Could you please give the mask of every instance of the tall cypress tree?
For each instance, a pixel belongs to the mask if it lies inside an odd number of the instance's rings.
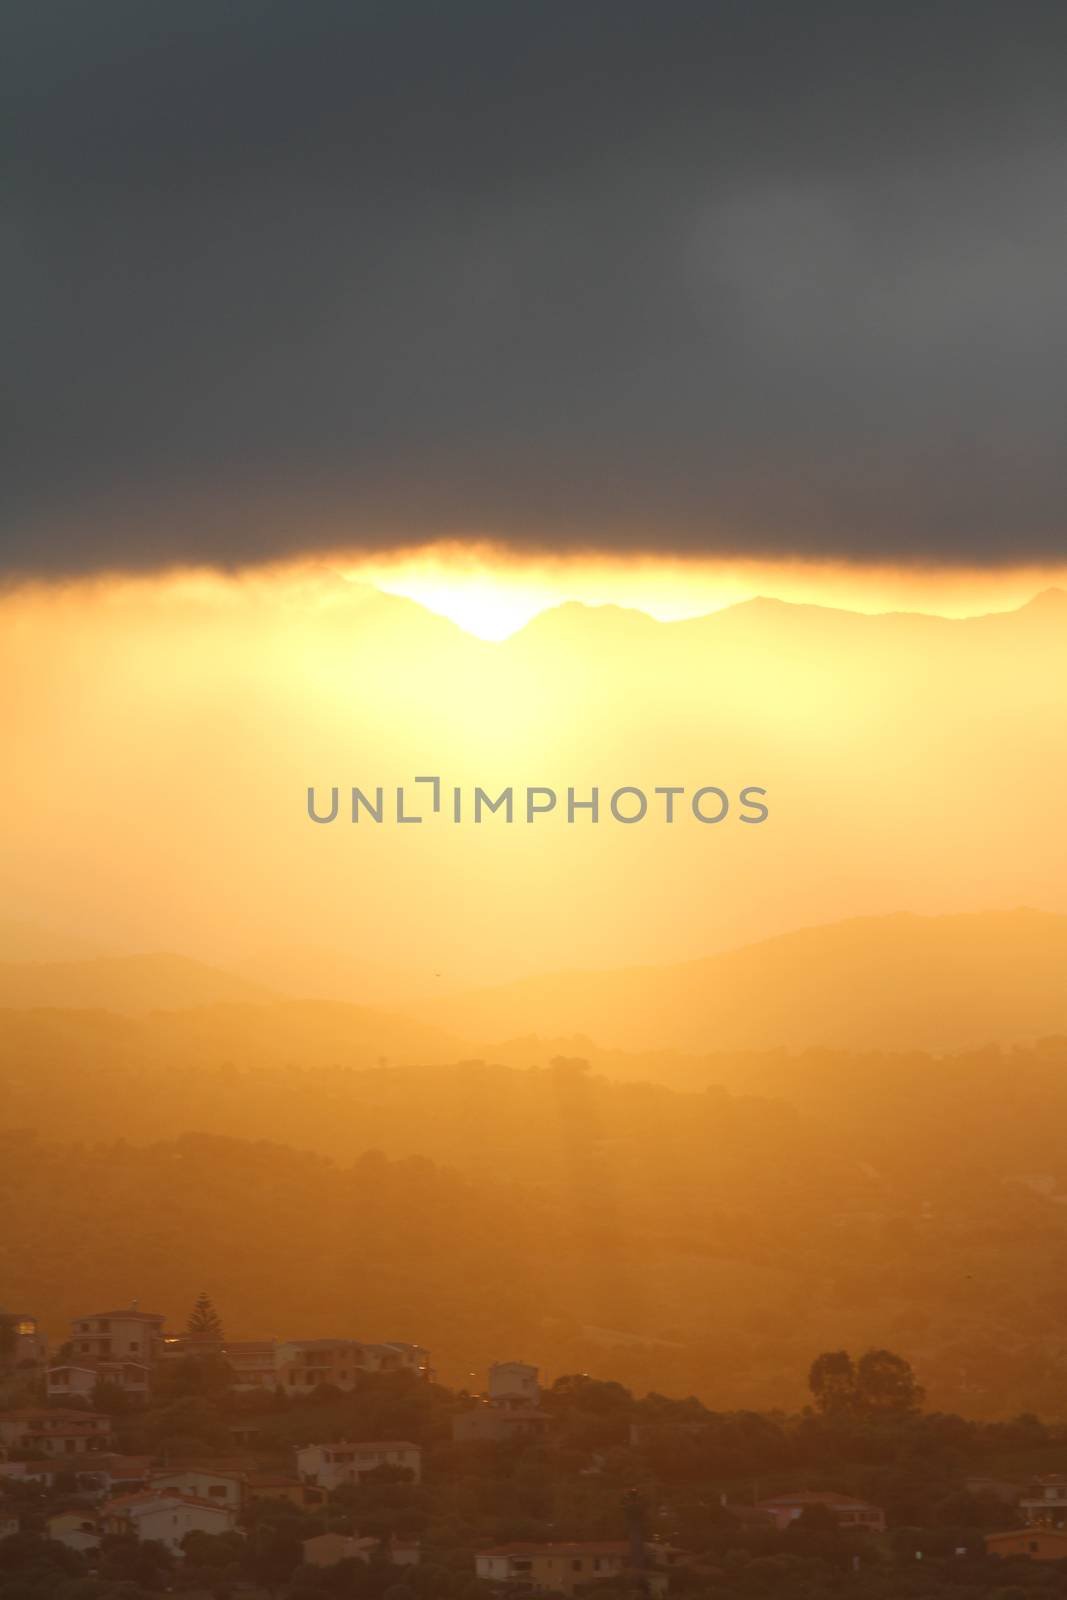
[[[223,1335],[223,1324],[210,1298],[205,1292],[201,1292],[190,1315],[186,1330],[191,1334],[212,1335],[221,1339]]]

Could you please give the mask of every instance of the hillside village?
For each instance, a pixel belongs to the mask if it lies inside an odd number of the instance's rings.
[[[202,1294],[180,1332],[140,1306],[78,1315],[57,1344],[31,1312],[4,1313],[0,1429],[0,1596],[112,1596],[178,1590],[221,1597],[276,1592],[408,1597],[542,1594],[751,1595],[803,1580],[805,1593],[927,1594],[944,1585],[992,1594],[1067,1588],[1067,1429],[1028,1418],[997,1425],[923,1413],[921,1389],[907,1362],[887,1351],[824,1354],[811,1367],[812,1404],[799,1416],[714,1413],[694,1399],[636,1398],[619,1384],[574,1374],[545,1387],[534,1364],[501,1359],[467,1391],[437,1385],[429,1351],[416,1344],[346,1338],[230,1341],[210,1299]]]

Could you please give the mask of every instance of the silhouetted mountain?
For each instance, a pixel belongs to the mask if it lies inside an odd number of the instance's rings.
[[[1067,1032],[1067,917],[1029,909],[930,917],[902,913],[805,929],[686,964],[605,972],[562,972],[454,997],[419,1008],[417,1015],[473,1040],[501,1042],[516,1036],[586,1034],[602,1046],[636,1050],[678,1049],[693,1052],[823,1047],[859,1049],[946,1049]]]

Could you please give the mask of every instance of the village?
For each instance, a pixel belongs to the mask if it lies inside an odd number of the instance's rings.
[[[886,1562],[1008,1563],[1039,1574],[1067,1566],[1067,1434],[1045,1429],[1040,1444],[1050,1469],[1011,1482],[957,1459],[954,1490],[964,1531],[951,1532],[938,1504],[925,1515],[930,1526],[899,1525],[899,1483],[888,1505],[850,1490],[854,1467],[807,1460],[791,1480],[767,1441],[755,1447],[733,1418],[734,1453],[721,1449],[722,1422],[695,1402],[635,1401],[619,1386],[583,1376],[560,1379],[546,1392],[536,1365],[516,1359],[493,1363],[481,1391],[455,1394],[436,1385],[429,1351],[415,1343],[338,1339],[228,1340],[210,1298],[202,1294],[181,1332],[140,1306],[78,1315],[55,1350],[31,1313],[4,1313],[3,1395],[22,1401],[0,1410],[0,1552],[64,1551],[93,1573],[115,1572],[116,1553],[137,1547],[161,1563],[168,1587],[252,1585],[362,1571],[372,1590],[437,1594],[459,1592],[573,1594],[632,1590],[657,1596],[695,1593],[771,1561],[812,1559],[860,1577]],[[909,1398],[882,1428],[922,1427]],[[410,1419],[406,1432],[371,1434],[374,1416]],[[829,1428],[842,1426],[830,1384],[818,1391]],[[838,1377],[840,1355],[821,1358],[823,1379]],[[483,1516],[507,1480],[501,1516]]]

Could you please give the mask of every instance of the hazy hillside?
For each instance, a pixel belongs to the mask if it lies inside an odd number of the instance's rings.
[[[49,1007],[83,1009],[92,1008],[129,1014],[226,1002],[264,1002],[273,998],[270,989],[187,957],[171,954],[143,954],[82,960],[14,962],[0,963],[0,1007]]]
[[[475,1040],[504,1041],[516,1036],[585,1034],[602,1046],[645,1051],[672,1049],[694,1052],[822,1047],[852,1049],[946,1049],[1067,1032],[1067,916],[1022,910],[935,917],[900,914],[806,929],[679,966],[600,972],[564,972],[450,998],[420,1007],[417,1015]]]
[[[96,958],[106,953],[92,941],[26,921],[5,920],[0,920],[0,963],[61,962],[78,962]]]
[[[1067,1222],[1067,1041],[1032,1051],[956,1058],[818,1055],[724,1059],[722,1076],[749,1080],[757,1095],[596,1081],[576,1066],[520,1071],[476,1065],[363,1072],[334,1068],[121,1065],[105,1046],[101,1062],[13,1059],[8,1039],[0,1054],[0,1277],[5,1301],[33,1306],[56,1334],[73,1313],[133,1296],[177,1318],[206,1285],[234,1333],[415,1338],[431,1346],[441,1375],[458,1383],[504,1352],[519,1352],[554,1372],[582,1370],[671,1393],[698,1392],[717,1406],[797,1404],[812,1350],[886,1343],[909,1351],[935,1404],[987,1415],[1062,1408]]]
[[[45,1062],[139,1064],[150,1068],[198,1065],[250,1067],[321,1066],[369,1067],[453,1061],[471,1053],[454,1037],[426,1024],[369,1009],[330,1002],[268,999],[260,1003],[228,1002],[179,1005],[127,1017],[100,1009],[78,1010],[73,1007],[0,1009],[0,1046],[11,1063],[36,1064]]]

